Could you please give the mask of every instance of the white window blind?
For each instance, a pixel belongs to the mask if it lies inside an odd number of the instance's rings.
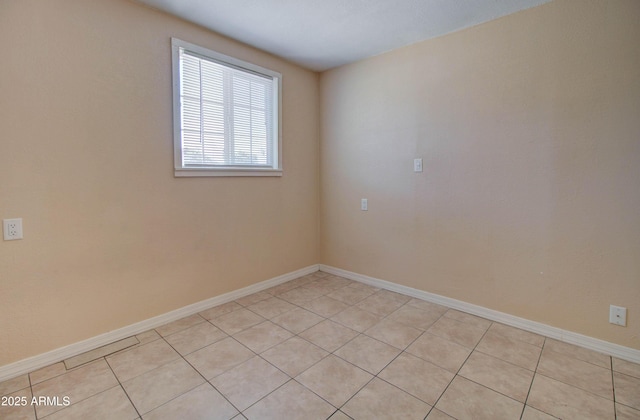
[[[279,170],[279,131],[278,122],[279,100],[279,74],[201,48],[176,40],[172,40],[177,48],[179,81],[179,134],[179,151],[176,143],[176,170],[225,170],[238,175],[237,170]]]

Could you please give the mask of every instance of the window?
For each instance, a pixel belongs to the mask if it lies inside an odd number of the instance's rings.
[[[282,176],[280,129],[280,101],[281,75],[270,70],[172,38],[174,114],[174,156],[176,176]]]

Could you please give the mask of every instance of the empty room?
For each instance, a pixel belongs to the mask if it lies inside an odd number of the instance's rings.
[[[299,1],[251,0],[0,0],[0,220],[0,419],[430,419],[640,419],[640,2],[636,0],[353,0]]]

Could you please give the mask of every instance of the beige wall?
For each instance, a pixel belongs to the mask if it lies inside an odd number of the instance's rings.
[[[321,77],[321,258],[322,263],[472,303],[640,350],[640,47],[640,2],[633,0],[595,1],[561,0],[447,36],[431,40],[324,73]],[[628,326],[624,328],[608,324],[609,303],[628,307]],[[412,173],[412,162],[417,156],[424,159],[424,173]],[[369,198],[369,212],[359,211],[360,198]]]
[[[3,44],[0,65],[0,218],[23,217],[25,238],[21,241],[0,242],[0,366],[155,316],[183,306],[319,262],[318,213],[318,154],[319,128],[318,75],[145,6],[125,0],[0,0],[0,38]],[[283,73],[283,102],[284,176],[280,178],[173,178],[170,39],[174,36]]]
[[[75,342],[318,262],[466,301],[635,348],[640,348],[640,187],[640,50],[639,3],[635,1],[558,1],[486,24],[324,73],[318,90],[318,75],[155,10],[126,0],[0,0],[0,130],[0,218],[23,217],[25,240],[0,243],[0,366]],[[170,52],[171,35],[279,71],[284,75],[284,177],[280,178],[173,178]],[[608,304],[629,307],[628,328],[607,324]],[[412,173],[412,159],[423,156],[425,173]],[[359,199],[369,198],[370,211],[359,212]],[[322,135],[319,167],[319,127]]]

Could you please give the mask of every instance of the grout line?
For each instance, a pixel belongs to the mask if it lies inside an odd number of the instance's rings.
[[[31,382],[31,377],[30,373],[27,373],[27,378],[29,382],[29,387],[31,394],[32,399],[34,395],[32,380]],[[32,405],[32,408],[34,412],[34,419],[38,419],[36,408],[36,405]]]
[[[128,399],[138,416],[138,418],[142,418],[142,416],[139,411],[138,409],[127,392],[122,383],[109,363],[106,358],[106,356],[102,357],[105,361],[105,362],[118,382],[118,384]]]
[[[347,401],[341,405],[339,409],[343,407],[376,378],[384,382],[406,394],[426,404],[431,407],[424,417],[426,418],[433,408],[430,404],[423,400],[414,396],[406,391],[391,383],[377,376],[392,363],[412,344],[419,338],[425,334],[427,330],[423,330],[419,328],[415,328],[423,332],[403,349],[377,373],[372,375],[373,377],[353,394]],[[362,335],[377,341],[381,341],[367,335],[363,332],[361,332],[342,346],[335,350],[332,354],[350,364],[370,374],[372,373],[369,372],[351,362],[344,359],[339,356],[334,354],[337,351],[359,336]],[[378,323],[388,318],[392,314],[406,306],[414,307],[408,304],[412,299],[408,299],[400,306],[388,314],[381,317]],[[369,297],[384,289],[381,289],[353,304],[349,307],[354,307],[359,303]],[[431,325],[435,324],[438,320],[442,318],[446,312],[445,310]],[[375,314],[373,315],[380,316]],[[387,343],[383,343],[388,345]],[[395,347],[390,345],[391,347]],[[405,325],[405,324],[399,323]]]
[[[167,404],[172,401],[181,396],[204,384],[208,384],[226,400],[239,413],[243,413],[219,390],[197,369],[179,352],[162,336],[161,337],[182,359],[184,361],[202,377],[205,383],[198,385],[167,401],[154,408],[149,411],[150,412],[162,406]],[[217,343],[227,338],[222,339],[217,341],[211,344]],[[227,333],[227,337],[231,337],[228,335]],[[193,352],[198,351],[197,349]],[[207,322],[209,320],[204,320]],[[226,372],[229,370],[225,371]]]
[[[331,406],[335,408],[335,406],[325,399],[296,380],[295,381],[295,377],[290,376],[289,374],[283,371],[277,366],[274,365],[260,355],[262,353],[257,353],[240,342],[231,335],[228,335],[228,337],[233,338],[237,342],[238,342],[249,350],[256,356],[252,357],[258,357],[267,363],[280,371],[290,379],[284,382],[284,383],[256,401],[248,407],[243,411],[240,410],[234,405],[214,386],[208,381],[224,398],[232,404],[232,406],[242,414],[251,407],[258,403],[291,381],[294,381],[307,390],[318,396],[321,399]],[[315,344],[307,340],[303,337],[300,337],[299,334],[305,331],[313,326],[311,326],[297,334],[287,330],[289,332],[293,334],[293,336],[282,342],[270,347],[271,348],[263,350],[266,351],[281,344],[286,341],[294,337],[298,337],[317,347],[318,347],[328,353],[326,355],[306,368],[305,371],[311,368],[324,359],[334,353],[328,352]],[[277,326],[284,329],[284,327],[282,327],[277,324],[273,323],[270,318],[266,318],[259,314],[253,311],[248,307],[252,305],[244,306],[240,305],[244,308],[247,309],[256,314],[266,319],[262,322],[268,321]],[[275,295],[270,296],[275,297],[293,305],[300,309],[309,310],[297,304],[289,301],[285,298],[281,298]],[[332,290],[322,294],[315,298],[308,301],[310,301],[326,295],[333,292],[333,291],[342,289],[344,287],[349,287],[346,285],[333,290]],[[302,287],[310,283],[312,282],[310,281],[295,287],[287,291],[293,290],[297,288]],[[319,314],[315,314],[326,320],[329,319]],[[242,330],[236,333],[237,334],[252,327],[247,328]],[[337,408],[331,415],[335,414],[338,410]],[[273,317],[276,317],[283,314],[278,314]],[[236,366],[224,372],[226,372],[238,366]],[[282,313],[290,312],[286,311]],[[258,301],[254,303],[259,303]],[[317,325],[318,324],[314,324],[314,326]],[[319,279],[315,279],[314,281]],[[324,321],[319,321],[322,322]]]
[[[537,362],[533,372],[533,376],[526,396],[523,408],[521,415],[521,420],[524,415],[524,411],[525,411],[530,394],[532,389],[533,383],[535,380],[537,373],[538,368],[543,354],[547,339],[545,336],[543,343]]]
[[[431,411],[436,408],[437,403],[439,402],[455,379],[455,378],[459,376],[459,373],[462,368],[467,362],[470,357],[476,349],[479,344],[486,335],[491,327],[494,323],[493,321],[490,321],[490,324],[485,331],[482,336],[478,341],[464,361],[460,366],[449,383],[442,392],[436,401],[433,405],[433,407]],[[492,389],[483,385],[477,384],[483,386],[488,389]],[[449,414],[443,411],[445,414],[449,415]],[[494,392],[498,392],[495,389]],[[468,379],[463,377],[461,378]]]
[[[614,418],[617,419],[618,417],[616,400],[615,383],[615,379],[613,363],[613,357],[611,356],[609,357],[610,361],[611,375],[613,399],[614,414]]]

